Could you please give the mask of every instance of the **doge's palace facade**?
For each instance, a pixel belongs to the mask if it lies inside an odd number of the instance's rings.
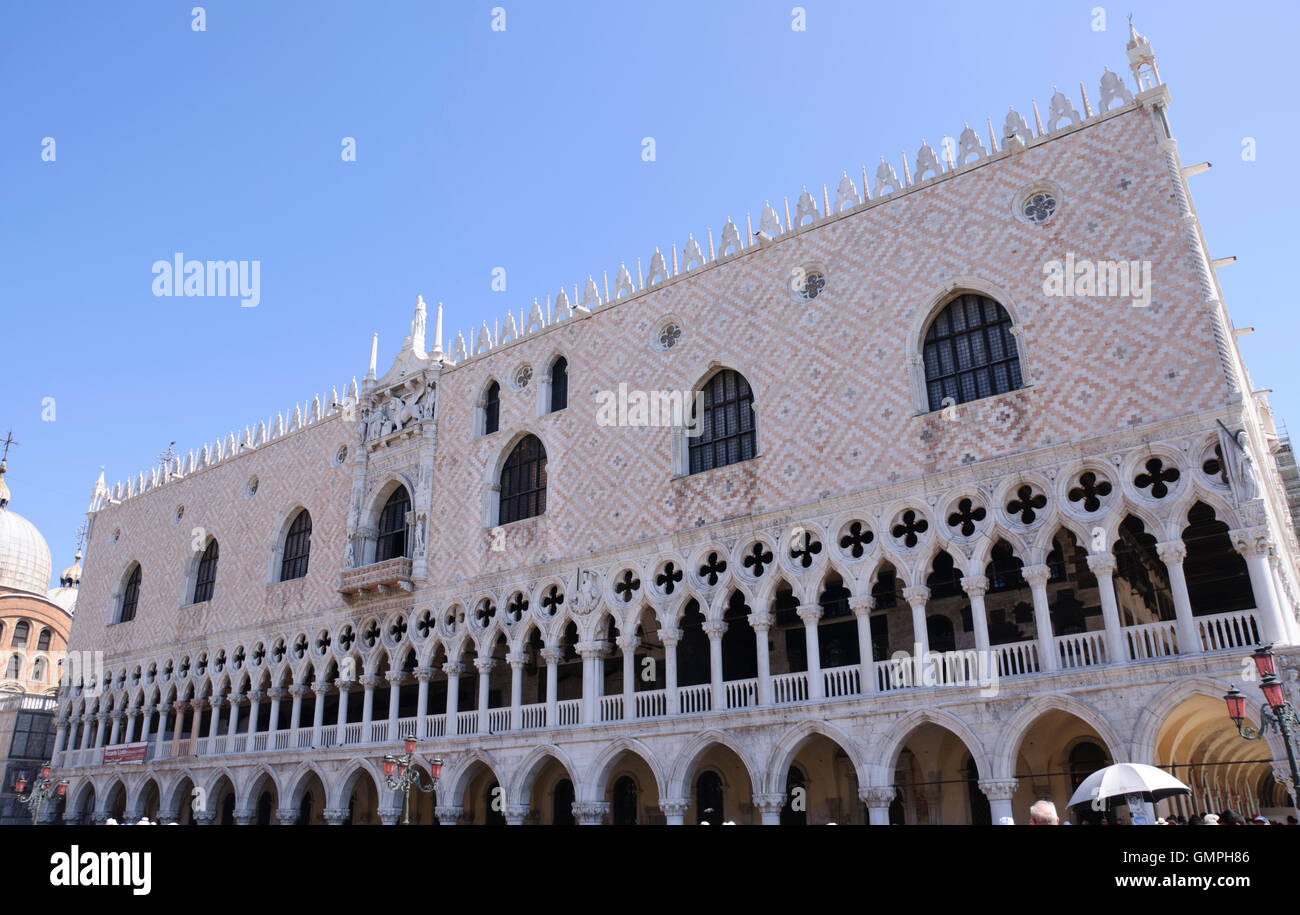
[[[750,218],[587,282],[443,346],[442,313],[419,302],[396,362],[353,383],[111,489],[99,481],[70,652],[103,652],[103,666],[81,665],[61,697],[56,764],[70,780],[65,821],[148,815],[207,823],[394,823],[402,801],[384,782],[380,761],[414,733],[420,768],[444,760],[436,795],[415,794],[411,819],[420,823],[996,822],[1047,796],[1062,807],[1080,778],[1109,760],[1164,764],[1195,788],[1189,808],[1268,810],[1288,803],[1256,747],[1224,738],[1223,687],[1257,644],[1276,643],[1284,667],[1295,662],[1298,551],[1272,451],[1278,432],[1243,365],[1186,180],[1151,45],[1131,32],[1128,76],[1105,71],[1095,95],[1065,96],[937,150],[851,177]],[[684,404],[696,426],[668,421],[659,407]]]

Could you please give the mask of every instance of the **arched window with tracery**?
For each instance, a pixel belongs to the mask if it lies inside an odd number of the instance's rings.
[[[408,490],[403,486],[399,486],[388,498],[380,514],[376,552],[376,563],[407,556],[408,542],[407,514],[410,510],[410,498]]]
[[[964,293],[952,300],[932,321],[925,335],[923,351],[925,382],[930,410],[935,411],[947,406],[964,403],[1023,387],[1017,342],[1012,332],[1012,320],[1004,307],[991,298],[975,293]]]
[[[753,394],[747,379],[735,370],[725,369],[713,375],[702,387],[702,415],[694,415],[695,404],[691,408],[697,434],[689,438],[689,473],[694,474],[751,459],[756,456],[756,425],[753,404]]]
[[[555,412],[567,408],[568,383],[567,360],[561,355],[555,359],[551,366],[550,377],[550,395],[549,412]]]
[[[128,577],[123,593],[121,606],[118,618],[119,623],[133,620],[136,614],[142,577],[142,570],[140,564],[135,564]]]
[[[211,600],[213,595],[219,556],[218,541],[214,538],[209,542],[200,559],[198,566],[192,603],[201,603]]]
[[[482,409],[483,413],[483,434],[485,435],[497,432],[499,428],[500,402],[500,384],[493,380],[486,390]]]
[[[501,473],[500,488],[499,523],[504,524],[544,514],[546,509],[547,467],[547,455],[541,442],[535,435],[527,435],[516,444],[507,458]]]
[[[294,519],[286,536],[282,556],[280,580],[287,581],[302,578],[307,574],[312,526],[311,516],[306,509],[301,509]]]

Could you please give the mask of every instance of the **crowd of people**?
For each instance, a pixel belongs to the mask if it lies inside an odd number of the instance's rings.
[[[1155,825],[1204,825],[1208,826],[1227,825],[1297,825],[1297,818],[1293,815],[1287,815],[1285,824],[1260,815],[1248,818],[1228,808],[1217,814],[1211,812],[1197,813],[1187,817],[1180,815],[1172,815],[1168,818],[1160,817],[1155,820]],[[1041,800],[1031,806],[1029,812],[1029,825],[1071,825],[1068,820],[1060,821],[1054,802]],[[1103,820],[1102,825],[1109,825],[1109,820]]]

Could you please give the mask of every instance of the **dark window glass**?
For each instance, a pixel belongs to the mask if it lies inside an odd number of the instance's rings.
[[[312,524],[309,512],[305,508],[297,514],[286,537],[283,553],[280,581],[287,581],[304,577],[307,573],[310,550],[310,543]]]
[[[488,388],[486,395],[484,410],[484,434],[490,434],[499,430],[500,386],[494,381]]]
[[[546,453],[540,440],[536,436],[528,435],[518,443],[507,458],[501,474],[499,523],[503,524],[543,514],[546,509]]]
[[[1017,350],[1010,317],[1002,306],[993,300],[976,294],[964,294],[953,300],[933,321],[925,338],[923,360],[930,410],[940,410],[946,397],[956,404],[1007,392],[1022,386]]]
[[[703,387],[703,416],[694,417],[699,435],[689,439],[689,473],[702,472],[753,458],[756,453],[756,439],[752,392],[745,377],[732,370],[723,370],[714,375]]]
[[[54,716],[49,713],[18,712],[10,748],[10,757],[46,761],[52,756],[55,736],[55,727]],[[35,773],[28,773],[30,777]]]
[[[45,651],[49,650],[51,642],[51,631],[47,628],[43,628],[38,638],[37,650],[41,651]]]
[[[214,539],[208,545],[200,560],[196,579],[193,603],[199,603],[211,600],[214,588],[219,556],[218,542]]]
[[[567,408],[568,377],[567,372],[567,360],[563,357],[558,357],[553,364],[551,370],[550,413]]]
[[[136,565],[129,576],[124,593],[119,621],[129,621],[134,619],[137,607],[142,574],[141,567]]]
[[[26,648],[29,636],[30,625],[26,620],[22,620],[15,625],[11,645],[16,648]]]
[[[410,497],[405,487],[399,487],[389,497],[381,513],[379,524],[379,531],[376,555],[376,562],[407,556],[408,534],[406,517],[410,509]]]

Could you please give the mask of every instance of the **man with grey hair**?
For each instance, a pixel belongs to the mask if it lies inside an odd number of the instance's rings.
[[[1059,821],[1055,805],[1049,800],[1040,800],[1031,806],[1029,813],[1030,817],[1030,825],[1058,825]]]

